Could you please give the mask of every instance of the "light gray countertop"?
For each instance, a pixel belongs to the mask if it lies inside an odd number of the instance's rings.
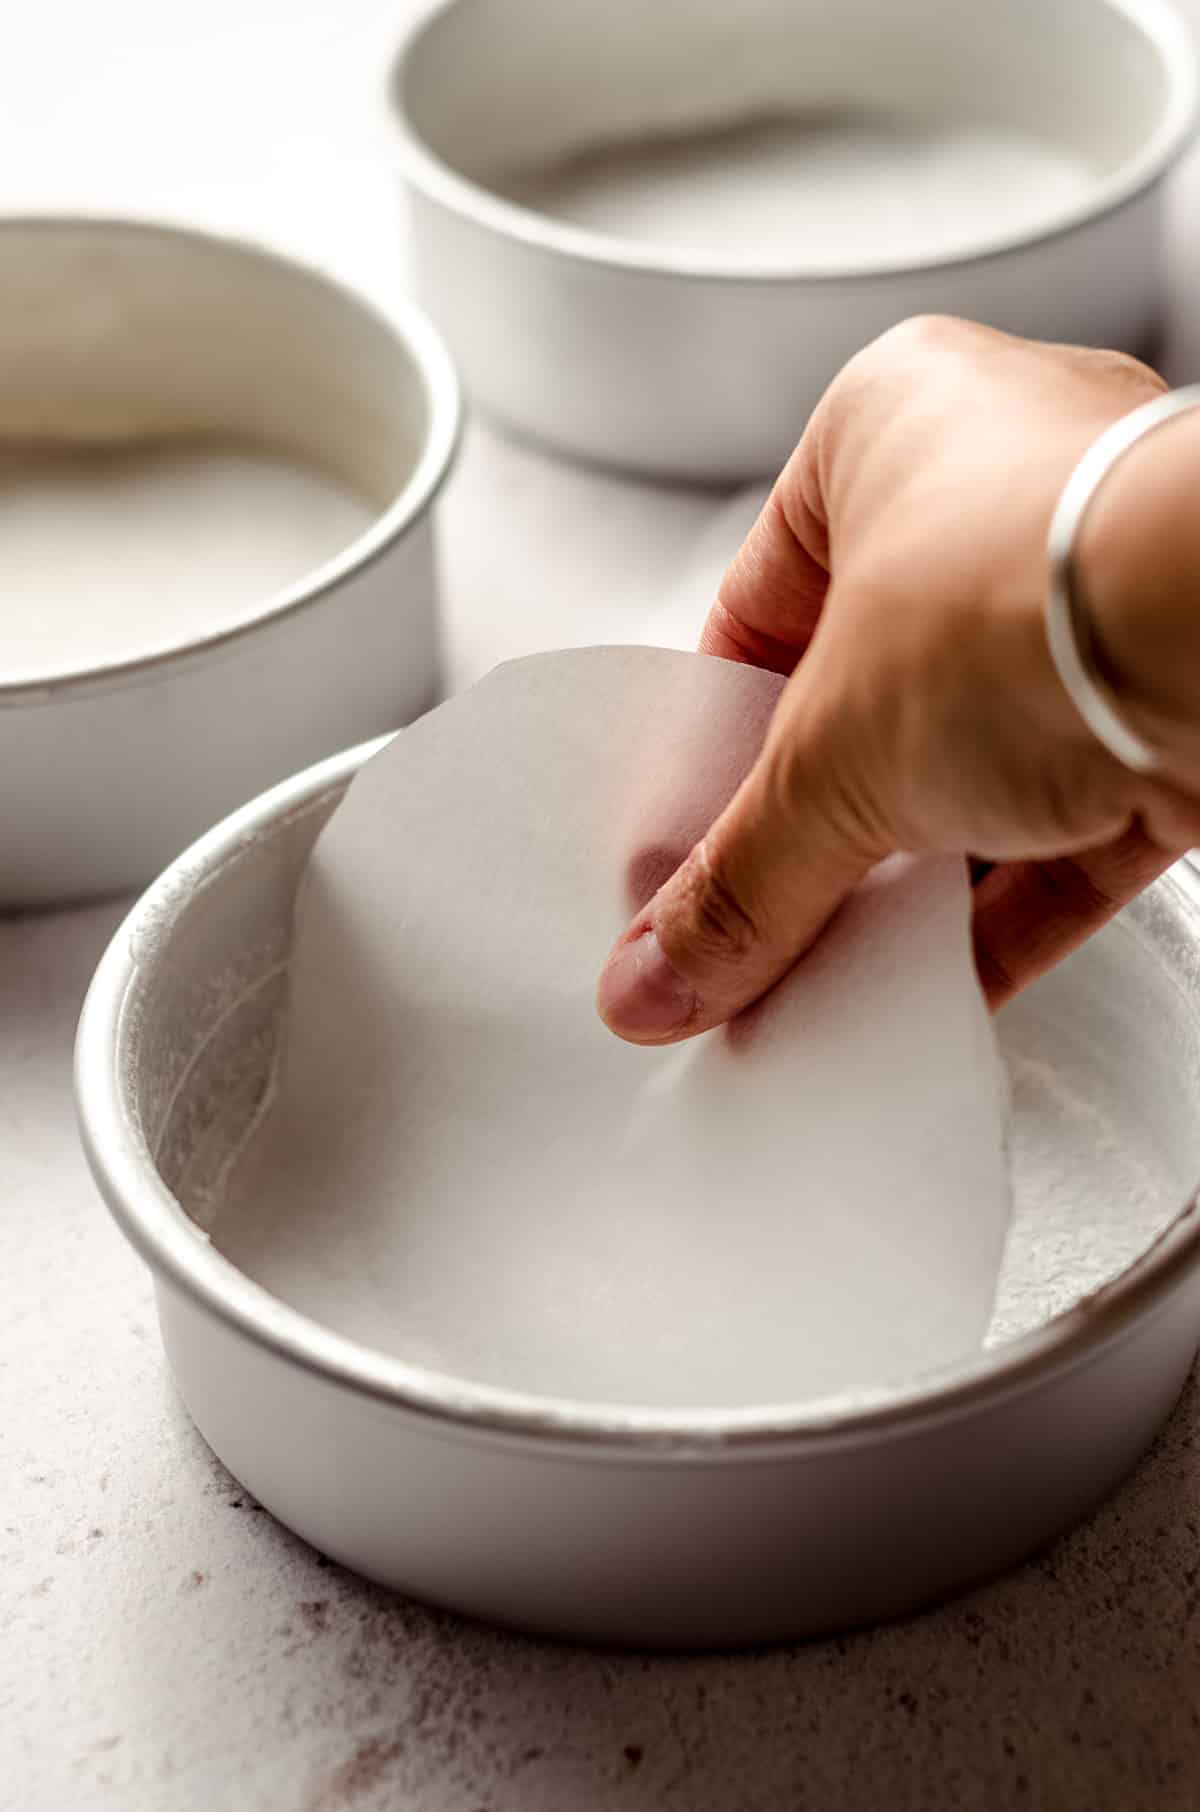
[[[259,1511],[204,1447],[173,1393],[159,1347],[150,1282],[101,1209],[76,1146],[68,1070],[75,1016],[91,970],[124,907],[112,905],[0,921],[0,1479],[0,1806],[24,1812],[165,1812],[228,1807],[240,1812],[576,1812],[804,1808],[858,1812],[1003,1808],[1190,1809],[1200,1803],[1200,1400],[1194,1382],[1142,1469],[1086,1524],[1014,1574],[921,1618],[839,1640],[733,1657],[641,1658],[540,1644],[464,1623],[370,1588],[313,1552]],[[115,0],[101,9],[45,5],[6,22],[0,70],[0,207],[170,208],[194,220],[251,227],[372,282],[399,280],[392,185],[374,138],[370,73],[396,5],[216,0],[194,11]],[[443,535],[450,677],[460,685],[505,656],[554,643],[639,638],[649,615],[678,589],[723,500],[574,469],[474,428],[445,501]],[[1164,360],[1175,382],[1200,374],[1200,162],[1194,156],[1173,185],[1170,307]]]

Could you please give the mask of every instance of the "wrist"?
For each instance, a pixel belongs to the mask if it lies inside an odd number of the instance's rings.
[[[1127,451],[1101,483],[1078,533],[1073,560],[1095,642],[1094,653],[1129,725],[1160,752],[1167,767],[1187,783],[1200,784],[1200,410],[1192,410],[1162,424]]]

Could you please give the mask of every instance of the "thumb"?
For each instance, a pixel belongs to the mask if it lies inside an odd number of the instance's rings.
[[[872,865],[889,851],[866,831],[838,785],[840,732],[828,713],[808,710],[813,691],[802,666],[789,685],[760,758],[720,817],[617,942],[600,977],[596,999],[599,1014],[613,1032],[635,1043],[658,1045],[685,1039],[726,1021],[758,999],[795,963]]]

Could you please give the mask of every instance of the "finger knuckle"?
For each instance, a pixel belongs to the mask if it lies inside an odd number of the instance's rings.
[[[686,886],[687,915],[693,946],[706,960],[735,964],[745,958],[759,941],[759,930],[753,914],[732,878],[727,864],[706,839],[698,846],[688,867]]]
[[[951,315],[924,313],[907,317],[888,328],[849,359],[825,393],[809,428],[822,455],[821,470],[828,469],[830,447],[837,442],[841,431],[867,401],[890,391],[902,405],[912,384],[943,375],[956,378],[960,366],[975,355],[983,341],[996,338],[992,330]]]
[[[952,315],[934,312],[923,312],[907,317],[887,330],[872,344],[875,351],[890,356],[938,355],[958,351],[965,345],[973,343],[983,331],[975,324]]]
[[[1105,380],[1114,386],[1142,395],[1158,394],[1169,389],[1164,378],[1131,353],[1109,348],[1076,348],[1076,361],[1092,374]]]

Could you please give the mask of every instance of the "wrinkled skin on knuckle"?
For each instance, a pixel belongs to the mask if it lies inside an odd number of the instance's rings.
[[[829,533],[822,479],[822,447],[827,434],[831,408],[828,391],[810,419],[802,437],[772,489],[765,509],[776,512],[784,529],[817,566],[827,575],[829,566]]]
[[[744,899],[744,888],[737,881],[728,855],[723,852],[718,835],[711,833],[693,851],[673,882],[670,917],[659,926],[659,938],[668,956],[674,958],[685,949],[694,965],[738,966],[759,943],[758,927]]]

